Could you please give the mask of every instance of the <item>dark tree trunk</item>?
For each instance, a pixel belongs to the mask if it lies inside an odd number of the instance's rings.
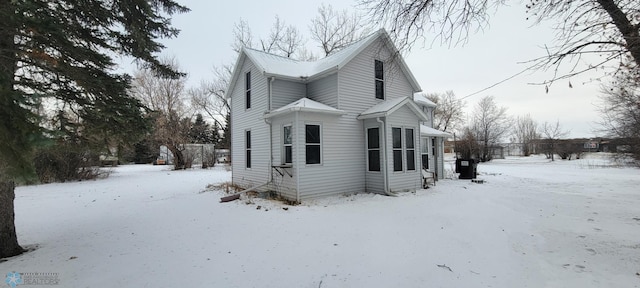
[[[23,248],[19,246],[15,229],[14,199],[15,197],[14,190],[15,186],[13,182],[0,182],[0,258],[15,256],[24,252]]]
[[[172,145],[169,147],[174,157],[173,159],[174,163],[174,169],[176,170],[180,170],[185,169],[185,162],[184,155],[182,152],[182,150],[174,145]]]
[[[637,65],[640,66],[640,40],[639,29],[637,25],[633,25],[631,21],[627,17],[627,16],[613,0],[598,0],[598,2],[601,6],[609,15],[613,21],[613,22],[622,35],[626,42],[626,46]]]

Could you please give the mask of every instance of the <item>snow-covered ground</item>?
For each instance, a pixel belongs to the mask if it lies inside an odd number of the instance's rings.
[[[228,181],[231,175],[222,166],[207,170],[169,171],[163,166],[124,166],[116,168],[109,178],[95,181],[19,187],[16,191],[16,224],[20,243],[35,250],[0,263],[0,273],[56,273],[61,287],[640,287],[640,197],[640,169],[615,167],[600,154],[591,154],[586,159],[550,162],[539,156],[498,160],[478,166],[483,185],[456,179],[440,180],[435,187],[394,197],[366,194],[325,198],[293,206],[260,199],[219,203],[222,191],[205,191],[206,185]]]

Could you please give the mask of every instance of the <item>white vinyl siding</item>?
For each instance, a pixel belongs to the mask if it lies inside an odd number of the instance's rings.
[[[274,118],[271,126],[273,130],[272,137],[272,143],[275,143],[272,147],[272,153],[275,165],[286,164],[284,161],[284,127],[291,127],[291,143],[292,161],[291,166],[296,160],[295,156],[296,154],[296,132],[293,123],[293,114]],[[271,174],[273,181],[273,190],[281,196],[292,200],[296,200],[296,168],[295,166],[291,168],[271,168]]]
[[[269,165],[269,126],[264,122],[263,115],[267,108],[267,81],[266,77],[259,77],[257,73],[251,73],[251,109],[245,110],[245,83],[244,78],[247,72],[252,71],[256,68],[246,57],[240,68],[242,72],[239,77],[234,86],[230,87],[231,103],[231,119],[232,145],[231,149],[232,173],[232,179],[233,183],[246,188],[266,183],[269,179],[270,168]],[[245,134],[246,130],[251,130],[251,169],[246,169]]]
[[[337,95],[338,91],[337,80],[337,74],[333,74],[311,82],[307,86],[307,97],[310,99],[324,104],[338,109],[338,99]]]
[[[298,128],[301,132],[293,136],[294,150],[296,146],[296,141],[300,141],[300,149],[299,153],[294,152],[294,166],[299,163],[296,171],[299,171],[298,179],[301,200],[331,195],[337,195],[349,193],[360,193],[365,191],[364,182],[364,175],[366,170],[364,149],[364,134],[362,126],[358,127],[361,122],[353,118],[349,119],[339,115],[330,115],[315,113],[304,113],[299,113]],[[305,139],[304,130],[306,124],[321,124],[321,164],[305,165]],[[345,125],[349,126],[355,124],[359,131],[342,129]],[[299,155],[302,159],[296,162],[295,155]],[[295,132],[296,124],[292,124]]]
[[[272,82],[270,82],[272,86],[271,89],[272,96],[271,97],[271,110],[277,109],[287,105],[306,96],[306,85],[302,83],[295,82],[277,79]]]
[[[391,55],[384,45],[377,42],[365,49],[338,72],[339,102],[338,109],[359,114],[365,110],[379,103],[384,100],[375,98],[375,86],[373,83],[374,59],[384,60],[384,74],[385,100],[389,100],[403,97],[412,97],[414,92],[409,82],[398,66],[392,59]]]
[[[415,114],[410,109],[405,106],[397,110],[387,118],[388,131],[387,144],[390,150],[392,146],[392,127],[397,128],[402,128],[402,146],[401,153],[403,161],[403,171],[393,171],[393,164],[394,158],[391,152],[386,158],[389,164],[389,189],[394,192],[401,191],[412,191],[421,187],[421,174],[418,169],[411,170],[407,170],[406,133],[408,131],[412,132],[414,141],[420,138],[416,131],[419,126],[419,120]],[[417,155],[414,152],[412,162],[418,163]],[[414,147],[420,143],[414,143]]]

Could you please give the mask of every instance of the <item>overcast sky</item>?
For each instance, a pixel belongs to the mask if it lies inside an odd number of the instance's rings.
[[[409,67],[425,92],[442,92],[452,89],[458,97],[464,97],[501,81],[523,70],[527,64],[518,64],[545,54],[544,45],[552,45],[554,33],[550,23],[532,26],[534,22],[525,20],[526,16],[524,4],[515,3],[498,9],[485,30],[471,35],[466,45],[457,47],[426,46],[419,43],[404,57]],[[308,26],[322,3],[329,4],[338,9],[354,9],[355,2],[331,0],[225,1],[177,0],[191,9],[190,13],[173,16],[173,25],[182,31],[178,38],[164,41],[167,48],[163,54],[176,57],[182,69],[189,73],[189,85],[196,85],[202,79],[211,79],[213,65],[232,64],[236,57],[231,48],[233,25],[243,19],[248,22],[256,39],[267,35],[276,15],[287,24],[294,24],[308,39]],[[600,83],[588,80],[600,74],[584,75],[570,79],[573,88],[569,88],[569,79],[554,83],[546,94],[544,86],[527,84],[533,82],[539,82],[550,78],[550,73],[539,71],[524,73],[495,87],[467,98],[467,111],[471,111],[478,100],[487,95],[494,95],[499,106],[506,106],[511,116],[530,114],[538,123],[559,121],[564,128],[571,131],[570,137],[593,137],[603,135],[593,131],[600,128],[594,123],[600,119],[597,108]],[[318,51],[313,42],[309,40],[306,46]]]

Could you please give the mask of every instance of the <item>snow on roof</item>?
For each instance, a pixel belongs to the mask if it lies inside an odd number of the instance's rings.
[[[425,125],[420,125],[420,128],[421,136],[441,137],[448,138],[453,136],[449,133],[445,132],[429,127]]]
[[[410,98],[406,97],[402,97],[384,101],[378,104],[371,107],[360,114],[357,118],[361,120],[362,119],[366,119],[380,117],[386,117],[405,105],[411,109],[421,120],[425,121],[429,118],[420,109]]]
[[[313,61],[301,61],[292,59],[245,47],[243,50],[247,55],[264,73],[298,79],[305,79],[332,69],[333,68],[339,68],[345,64],[357,54],[356,52],[365,48],[374,40],[384,33],[384,30],[380,30],[350,45],[336,53],[319,60]]]
[[[270,118],[275,116],[289,113],[298,111],[305,112],[312,112],[330,114],[334,114],[338,115],[345,114],[345,112],[332,107],[312,100],[307,98],[302,98],[282,107],[265,114],[264,118]]]
[[[242,48],[235,65],[233,75],[229,86],[233,87],[240,77],[241,71],[241,66],[245,58],[249,58],[263,74],[268,77],[273,76],[295,81],[305,82],[314,77],[320,78],[325,75],[336,71],[348,63],[355,57],[377,40],[382,39],[393,54],[399,56],[391,58],[398,63],[401,70],[408,79],[414,91],[421,91],[420,86],[403,59],[399,54],[387,32],[383,28],[366,37],[325,58],[314,61],[301,61],[292,59],[245,47]],[[224,98],[230,98],[231,88],[230,88]]]
[[[414,93],[414,98],[413,98],[416,103],[422,104],[429,107],[436,107],[437,105],[426,97],[426,94],[423,92],[417,92],[419,93]]]

